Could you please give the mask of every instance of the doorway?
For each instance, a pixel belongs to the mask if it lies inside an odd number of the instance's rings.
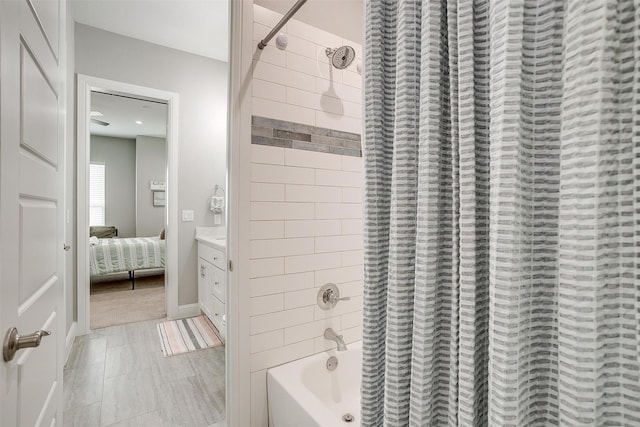
[[[78,324],[80,333],[87,333],[94,328],[161,317],[175,318],[178,310],[177,285],[177,207],[175,192],[177,185],[177,94],[145,87],[78,74],[78,172],[77,233],[79,242],[88,242],[86,248],[78,247]],[[137,157],[160,156],[160,152],[165,154],[165,165],[139,162]],[[135,298],[144,301],[145,312]],[[133,188],[125,184],[126,179],[135,184]],[[133,159],[127,159],[127,152],[133,152]],[[92,317],[92,304],[98,313]]]
[[[166,227],[165,197],[166,183],[166,133],[167,113],[166,103],[139,99],[134,97],[91,91],[90,129],[89,202],[90,328],[94,329],[166,317],[165,279]]]

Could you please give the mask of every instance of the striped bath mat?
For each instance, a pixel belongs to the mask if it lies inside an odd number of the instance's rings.
[[[202,349],[215,347],[223,345],[219,332],[206,316],[202,315],[196,317],[163,322],[157,325],[157,327],[160,338],[162,350],[165,357],[172,356]]]

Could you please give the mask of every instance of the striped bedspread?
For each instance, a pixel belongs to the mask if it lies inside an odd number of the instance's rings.
[[[165,267],[165,241],[157,237],[143,237],[139,238],[126,238],[100,239],[97,245],[90,247],[90,272],[91,276],[135,270]]]

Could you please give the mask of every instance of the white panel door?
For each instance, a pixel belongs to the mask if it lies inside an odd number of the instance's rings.
[[[28,335],[41,330],[50,332],[52,336],[44,336],[38,346],[18,350],[11,360],[0,359],[0,423],[3,427],[22,426],[62,426],[62,369],[64,353],[64,320],[62,268],[63,262],[63,227],[64,117],[62,113],[65,75],[60,55],[65,49],[59,43],[65,33],[64,24],[65,0],[0,0],[0,337],[4,338],[9,328],[15,327],[20,335]]]

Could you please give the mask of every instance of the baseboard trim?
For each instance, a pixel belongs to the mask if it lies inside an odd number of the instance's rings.
[[[67,333],[65,343],[65,366],[68,359],[72,349],[75,340],[78,323],[75,320],[71,325],[68,332]]]
[[[192,303],[194,304],[178,305],[177,315],[177,319],[197,316],[201,314],[200,307],[198,303]]]

